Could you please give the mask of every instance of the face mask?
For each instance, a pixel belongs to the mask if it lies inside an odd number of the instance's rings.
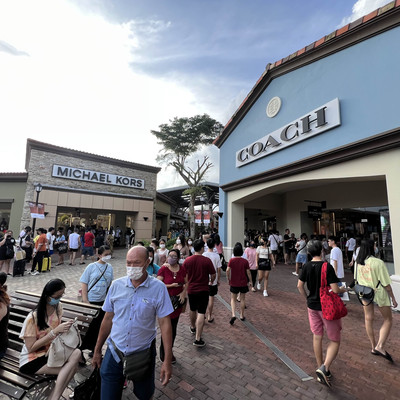
[[[153,258],[154,257],[149,257],[150,263],[152,262]]]
[[[164,249],[165,248],[165,244],[160,244],[160,248]]]
[[[173,266],[174,265],[176,265],[178,260],[176,258],[168,257],[168,260],[167,260],[169,264]]]
[[[255,244],[253,243],[254,244],[250,244],[250,247],[255,248]]]
[[[176,244],[181,244],[181,240],[179,239],[177,239],[176,242]]]
[[[143,275],[143,267],[131,267],[127,266],[126,268],[128,277],[134,280],[139,280]]]
[[[188,242],[189,245],[192,245],[192,241],[190,239]]]
[[[61,299],[55,299],[51,297],[50,298],[49,304],[52,306],[55,306],[59,304],[60,300]]]
[[[104,262],[106,262],[106,261],[111,259],[111,255],[107,255],[103,257],[100,259]]]

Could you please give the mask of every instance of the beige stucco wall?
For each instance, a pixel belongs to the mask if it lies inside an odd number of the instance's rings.
[[[18,237],[20,231],[21,223],[21,219],[24,202],[26,186],[26,182],[0,182],[0,203],[4,200],[12,200],[11,207],[10,215],[9,228],[14,232],[14,237]]]

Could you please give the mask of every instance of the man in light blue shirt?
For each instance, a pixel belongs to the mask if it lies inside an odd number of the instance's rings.
[[[172,330],[169,315],[174,311],[165,285],[160,281],[148,275],[146,269],[150,262],[148,250],[142,246],[135,246],[127,252],[127,276],[114,281],[107,295],[103,308],[106,313],[101,326],[93,357],[93,366],[101,368],[101,400],[121,399],[124,380],[123,365],[118,353],[128,355],[145,349],[152,348],[152,372],[146,380],[139,382],[134,382],[134,394],[140,399],[151,399],[155,389],[155,360],[156,316],[158,319],[165,351],[165,357],[161,368],[160,379],[163,385],[167,384],[170,379],[172,371],[171,363],[172,357]],[[108,347],[103,362],[101,350],[107,338]]]

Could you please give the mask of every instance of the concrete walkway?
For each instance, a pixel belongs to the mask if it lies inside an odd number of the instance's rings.
[[[205,348],[197,348],[192,345],[194,339],[189,330],[188,312],[181,316],[174,351],[177,361],[173,369],[173,378],[165,389],[156,381],[155,399],[364,399],[400,399],[399,363],[400,359],[400,314],[393,313],[393,327],[386,347],[396,362],[391,364],[383,358],[371,355],[364,325],[362,308],[353,295],[348,305],[348,315],[343,321],[342,343],[338,357],[330,369],[334,377],[332,390],[317,382],[315,378],[315,363],[312,346],[312,335],[309,329],[305,300],[296,292],[297,278],[291,274],[293,266],[279,265],[270,275],[269,297],[263,297],[261,292],[247,294],[246,321],[237,320],[233,326],[229,325],[230,314],[229,305],[230,293],[224,274],[215,303],[215,321],[205,325],[203,337],[207,344]],[[9,292],[22,289],[40,293],[47,280],[57,277],[64,280],[67,286],[66,297],[76,300],[79,287],[78,281],[86,265],[60,266],[40,275],[9,278],[8,282]],[[117,249],[111,263],[114,268],[115,279],[125,275],[125,249]],[[89,361],[87,367],[81,368],[75,378],[79,382],[91,373]],[[130,384],[124,392],[123,399],[135,399]],[[380,326],[382,319],[376,309],[376,327]],[[161,362],[157,361],[156,376],[158,376]],[[350,272],[346,272],[347,282],[351,281]],[[67,398],[71,392],[69,388],[63,395]]]

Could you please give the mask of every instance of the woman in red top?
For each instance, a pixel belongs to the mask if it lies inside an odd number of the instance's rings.
[[[240,292],[240,318],[243,322],[245,319],[244,315],[245,305],[245,294],[249,291],[248,284],[252,285],[251,281],[251,277],[248,260],[242,258],[243,252],[242,244],[238,243],[234,246],[233,253],[234,257],[229,262],[226,272],[230,286],[231,298],[231,304],[232,316],[230,320],[232,326],[236,319],[235,313],[236,303],[236,295]]]
[[[187,275],[186,268],[178,262],[180,258],[180,251],[177,249],[172,249],[168,255],[167,263],[165,263],[157,273],[157,278],[162,281],[163,281],[166,286],[170,296],[179,296],[179,300],[181,304],[174,312],[170,314],[172,329],[172,347],[174,343],[177,331],[177,326],[180,314],[185,310],[186,306]],[[161,361],[164,361],[164,350],[162,340],[159,353]],[[174,355],[172,355],[172,364],[176,363],[176,359]]]

